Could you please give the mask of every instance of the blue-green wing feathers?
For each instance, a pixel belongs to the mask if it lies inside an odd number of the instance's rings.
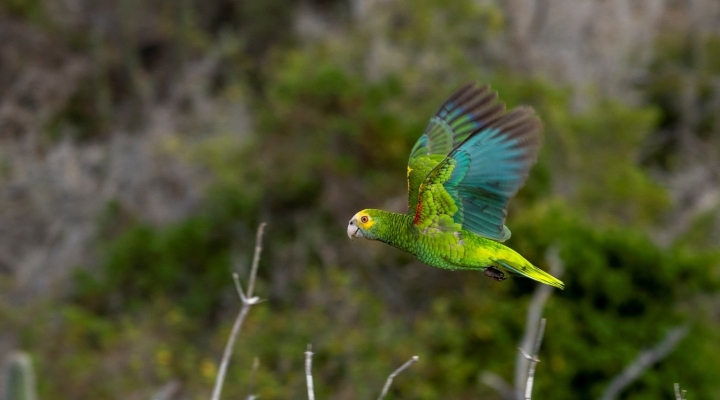
[[[500,241],[508,240],[510,232],[504,225],[508,201],[524,183],[531,167],[536,160],[541,143],[541,124],[531,108],[519,108],[504,114],[500,103],[499,113],[493,109],[484,120],[472,121],[477,128],[468,135],[465,140],[454,148],[429,174],[420,186],[419,193],[420,204],[416,208],[416,224],[421,227],[426,227],[432,224],[428,218],[429,210],[420,211],[426,203],[432,207],[434,212],[451,216],[456,224],[481,236]],[[440,197],[440,187],[454,200],[454,207],[438,207],[436,199]],[[446,118],[453,123],[463,117],[455,115],[456,111],[450,111]],[[465,128],[467,121],[458,126]],[[496,108],[497,104],[492,104],[489,108]]]
[[[435,167],[451,152],[472,135],[503,114],[504,105],[497,102],[497,94],[491,91],[487,85],[479,87],[472,83],[461,88],[446,100],[430,120],[423,134],[416,142],[410,154],[408,165],[408,212],[412,214],[416,212],[420,184],[424,181],[430,171]]]
[[[410,160],[422,155],[439,154],[444,156],[448,154],[474,132],[485,124],[489,118],[502,113],[504,106],[496,102],[497,94],[489,90],[489,86],[477,87],[472,82],[458,90],[448,98],[430,120],[423,134],[415,144],[410,154]]]

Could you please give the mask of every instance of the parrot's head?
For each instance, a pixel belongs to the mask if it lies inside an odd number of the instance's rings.
[[[376,229],[376,225],[378,221],[379,214],[379,210],[365,209],[355,214],[349,222],[347,228],[347,233],[349,238],[352,239],[357,237],[360,238],[375,239],[377,235]]]

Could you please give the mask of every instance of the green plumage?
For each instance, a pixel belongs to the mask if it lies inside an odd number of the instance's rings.
[[[432,266],[449,269],[478,269],[497,280],[505,280],[503,271],[527,277],[563,289],[563,283],[530,263],[518,253],[500,243],[510,237],[510,230],[504,225],[508,201],[521,187],[537,157],[541,141],[540,137],[541,125],[531,108],[520,108],[506,113],[504,106],[487,87],[478,88],[471,84],[460,89],[443,104],[413,148],[408,163],[408,214],[398,214],[372,209],[363,210],[355,215],[348,225],[348,236],[381,241],[413,254],[421,261]]]

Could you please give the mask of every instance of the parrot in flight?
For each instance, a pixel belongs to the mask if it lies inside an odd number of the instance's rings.
[[[497,96],[487,85],[480,87],[472,83],[461,88],[449,97],[430,120],[424,132],[411,150],[407,170],[408,198],[408,211],[404,215],[376,209],[367,209],[357,212],[348,223],[347,232],[349,238],[361,238],[380,241],[412,254],[422,262],[431,266],[448,269],[482,270],[485,275],[498,281],[506,280],[506,273],[523,276],[560,289],[564,289],[564,283],[533,265],[517,252],[500,243],[510,238],[511,232],[504,224],[509,200],[524,183],[540,149],[542,124],[531,107],[520,107],[507,112]]]

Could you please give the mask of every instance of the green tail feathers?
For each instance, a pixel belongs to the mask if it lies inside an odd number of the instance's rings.
[[[527,264],[520,264],[505,260],[495,260],[500,268],[516,275],[523,276],[537,281],[560,289],[564,289],[564,283],[546,272],[534,266],[528,262]]]

